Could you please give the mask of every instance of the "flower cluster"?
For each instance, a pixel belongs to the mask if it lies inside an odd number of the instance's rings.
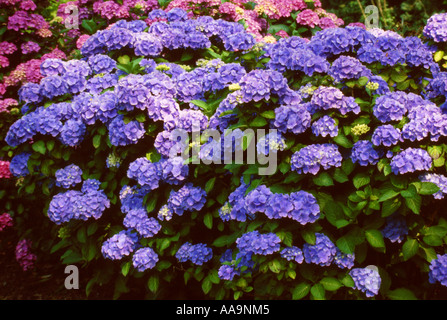
[[[429,275],[429,281],[430,283],[434,283],[438,282],[444,286],[447,286],[447,255],[442,255],[438,254],[436,259],[433,259],[430,263],[429,270],[430,268]]]
[[[316,237],[315,244],[312,245],[306,242],[303,246],[303,252],[306,263],[311,263],[316,264],[322,266],[327,266],[331,265],[334,259],[337,252],[335,244],[325,235],[321,233],[316,233],[315,235]]]
[[[10,214],[8,213],[4,213],[0,215],[0,231],[2,231],[8,227],[12,227],[13,225],[13,220]]]
[[[32,242],[28,239],[21,239],[17,244],[15,250],[15,254],[16,260],[24,271],[32,270],[35,266],[35,261],[37,260],[37,256],[33,253],[31,252]]]
[[[196,265],[202,265],[207,262],[212,258],[213,254],[212,249],[206,246],[207,245],[202,243],[194,244],[189,243],[191,242],[186,242],[180,247],[175,255],[179,262],[185,262],[189,261]]]
[[[443,13],[439,13],[434,15],[429,18],[424,28],[423,33],[427,38],[432,39],[436,42],[447,42],[447,14]]]
[[[390,164],[393,173],[397,175],[397,174],[401,174],[410,173],[417,171],[427,171],[431,169],[432,163],[432,159],[427,151],[423,149],[410,147],[402,151],[393,157]]]
[[[389,239],[393,243],[395,242],[400,243],[404,240],[409,231],[407,226],[406,221],[403,216],[397,215],[393,215],[389,217],[388,216],[385,227],[381,230],[383,237]]]
[[[365,293],[367,297],[372,297],[378,294],[380,288],[381,282],[381,278],[378,272],[374,268],[370,267],[364,268],[355,268],[350,271],[349,274],[354,280],[355,288]]]
[[[316,144],[310,145],[301,149],[293,154],[291,161],[292,166],[292,170],[295,170],[299,173],[310,173],[316,175],[320,171],[321,167],[326,170],[332,167],[341,167],[342,156],[339,151],[337,146],[333,144],[328,143],[326,144]]]

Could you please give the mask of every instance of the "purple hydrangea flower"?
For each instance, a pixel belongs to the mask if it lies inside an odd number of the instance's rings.
[[[140,272],[144,272],[145,270],[154,268],[159,259],[158,255],[156,254],[154,250],[148,247],[138,249],[133,255],[132,258],[132,262],[135,269]]]
[[[206,244],[200,243],[194,245],[186,241],[179,249],[175,255],[179,262],[183,262],[190,261],[196,265],[202,265],[210,260],[213,256],[212,249],[206,246]]]
[[[365,293],[367,297],[373,297],[378,294],[380,288],[381,282],[381,278],[379,273],[375,270],[367,267],[368,268],[355,268],[350,271],[349,274],[353,279],[355,284],[354,288],[361,291]]]
[[[304,132],[310,127],[311,123],[311,114],[306,110],[306,106],[302,104],[295,106],[281,106],[275,109],[275,119],[272,125],[282,133],[291,132],[295,134],[299,134]]]
[[[338,135],[338,127],[336,124],[335,120],[329,116],[326,115],[312,123],[311,130],[312,128],[312,133],[317,136],[327,137],[326,136],[334,137]]]
[[[253,190],[248,193],[245,199],[245,205],[248,211],[253,214],[257,212],[265,212],[269,203],[272,193],[269,188],[264,185],[260,185]]]
[[[291,168],[301,174],[302,173],[306,174],[309,173],[315,175],[319,172],[321,167],[326,170],[332,167],[340,167],[342,159],[341,153],[339,151],[337,146],[333,144],[314,144],[303,148],[296,152],[292,155],[291,164]]]
[[[103,255],[106,259],[117,260],[121,260],[124,256],[128,256],[135,250],[138,243],[138,236],[131,231],[127,230],[122,230],[105,241],[102,245],[101,251]]]
[[[24,152],[16,155],[11,159],[9,169],[13,176],[18,177],[25,176],[29,174],[28,165],[28,161],[31,155],[32,154],[28,152]]]
[[[373,108],[373,113],[375,117],[383,123],[394,121],[400,121],[407,112],[405,95],[400,92],[393,92],[381,96],[377,99]]]
[[[288,261],[292,261],[292,260],[300,264],[304,261],[304,256],[302,250],[295,246],[290,246],[292,247],[287,247],[283,249],[280,253],[282,258],[286,259]]]
[[[82,171],[80,167],[73,164],[71,164],[62,169],[57,170],[55,174],[56,180],[56,185],[67,189],[77,184],[82,182]]]
[[[187,183],[177,191],[172,190],[169,197],[168,202],[168,207],[175,213],[180,216],[186,211],[192,212],[193,211],[200,211],[206,203],[206,192],[202,188],[198,187],[194,187],[192,183]]]
[[[400,243],[404,240],[409,231],[406,222],[405,218],[403,216],[395,214],[387,218],[385,226],[381,231],[383,235],[383,237],[389,239],[393,243],[395,242]]]
[[[423,149],[415,148],[410,147],[402,151],[393,157],[390,164],[393,173],[397,175],[398,174],[402,174],[409,173],[417,171],[425,171],[430,170],[432,163],[432,159],[427,151]]]
[[[334,258],[334,262],[339,268],[343,269],[348,268],[346,269],[350,269],[354,266],[355,256],[354,254],[347,254],[343,253],[337,246],[336,250],[336,254]]]
[[[432,39],[436,42],[447,42],[447,13],[439,13],[431,16],[428,20],[423,30],[423,33],[427,38]]]
[[[218,275],[220,279],[229,281],[233,280],[234,276],[236,276],[240,274],[240,273],[236,268],[235,266],[227,265],[223,265],[219,268],[218,273]]]
[[[280,250],[280,244],[281,240],[277,235],[273,233],[269,233],[261,234],[256,230],[244,234],[236,240],[237,247],[242,255],[250,254],[265,255],[269,255]]]
[[[362,166],[367,166],[371,164],[374,165],[379,161],[380,155],[378,151],[374,149],[373,143],[367,140],[360,140],[353,145],[351,152],[351,159],[354,163],[358,163]]]
[[[430,268],[429,275],[429,282],[433,284],[437,282],[444,286],[447,286],[447,254],[442,255],[438,254],[437,253],[437,258],[432,260],[430,263],[429,270]]]
[[[439,188],[440,190],[433,194],[434,199],[443,199],[445,194],[447,194],[447,177],[443,175],[439,174],[431,173],[425,173],[419,176],[419,180],[423,182],[430,182],[436,184]]]
[[[333,62],[331,67],[328,71],[329,75],[334,78],[335,82],[341,82],[344,80],[355,79],[359,79],[360,77],[367,76],[371,75],[371,71],[367,68],[357,59],[352,57],[346,56],[341,56]]]
[[[316,239],[314,246],[306,242],[303,246],[303,252],[306,263],[311,263],[316,264],[322,266],[329,266],[333,261],[335,257],[336,253],[336,247],[334,243],[325,235],[321,233],[315,233]]]
[[[395,145],[400,141],[401,141],[401,134],[400,130],[395,128],[393,125],[387,124],[388,125],[383,125],[376,128],[373,134],[371,139],[372,143],[376,146],[378,146],[382,145],[388,147]]]
[[[161,176],[161,169],[159,164],[150,162],[146,157],[141,157],[130,163],[127,173],[128,178],[137,180],[141,186],[147,186],[150,190],[158,189]]]
[[[295,192],[290,193],[290,200],[293,205],[293,210],[290,212],[288,217],[298,222],[303,225],[315,222],[320,216],[320,208],[318,204],[317,200],[312,194],[302,190]]]
[[[160,161],[162,168],[162,180],[167,183],[173,185],[177,185],[184,181],[187,177],[189,173],[189,168],[187,164],[184,164],[183,157],[178,157],[163,159]]]

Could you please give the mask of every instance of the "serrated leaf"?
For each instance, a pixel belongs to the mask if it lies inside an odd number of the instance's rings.
[[[276,115],[275,117],[275,111],[273,110],[268,110],[263,112],[262,111],[261,116],[267,119],[275,119]]]
[[[32,145],[32,149],[37,152],[43,155],[45,154],[46,150],[46,146],[44,141],[40,140],[35,142]]]
[[[312,179],[313,183],[318,186],[333,186],[334,184],[333,180],[330,175],[326,172],[322,172]]]
[[[311,286],[309,283],[304,282],[299,284],[293,289],[292,294],[292,299],[295,300],[299,300],[307,296],[310,290]]]
[[[310,290],[311,292],[312,297],[317,300],[324,300],[325,298],[325,289],[322,284],[318,283],[316,284],[314,284]]]
[[[412,211],[416,214],[419,214],[421,209],[422,200],[421,196],[417,194],[414,197],[408,198],[405,199],[406,206]]]
[[[212,229],[213,223],[213,215],[210,213],[208,213],[204,215],[204,217],[203,221],[205,225],[208,229]]]
[[[338,279],[331,277],[324,277],[324,278],[320,280],[320,282],[323,286],[325,290],[330,291],[335,291],[339,289],[339,288],[343,286]]]
[[[336,241],[336,245],[343,253],[348,254],[352,254],[354,253],[355,245],[352,240],[345,236],[343,236]]]
[[[267,125],[268,123],[266,119],[260,116],[257,116],[255,119],[250,122],[250,126],[253,127],[262,127]]]
[[[399,195],[401,193],[394,190],[388,190],[380,196],[378,200],[379,202],[383,202],[387,200],[391,199]]]
[[[360,173],[353,177],[353,183],[356,189],[358,189],[370,183],[370,176],[366,174],[362,173]]]
[[[386,295],[387,295],[389,299],[394,300],[418,300],[417,298],[411,290],[404,288],[399,288],[394,290],[388,291]]]
[[[419,244],[417,240],[415,239],[409,239],[403,244],[402,249],[403,257],[405,261],[409,259],[414,256],[417,252],[419,248]]]
[[[385,246],[384,239],[382,234],[379,230],[371,229],[369,230],[365,230],[365,235],[366,239],[371,246],[381,251],[385,251]]]
[[[157,292],[157,291],[159,287],[159,277],[157,276],[151,276],[148,281],[147,285],[150,291],[153,293]]]

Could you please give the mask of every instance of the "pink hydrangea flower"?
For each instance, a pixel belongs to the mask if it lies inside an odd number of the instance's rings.
[[[0,42],[0,55],[8,55],[14,53],[17,49],[16,45],[12,43],[4,41],[2,42]]]
[[[84,34],[85,35],[81,35],[76,42],[76,45],[77,49],[81,49],[86,40],[90,37],[90,35]]]
[[[306,25],[312,28],[316,27],[319,23],[320,19],[317,13],[309,9],[304,10],[298,14],[296,19],[297,23],[302,25]]]
[[[0,55],[0,67],[5,68],[9,66],[9,59],[7,57],[3,56]]]
[[[13,225],[13,220],[9,213],[4,213],[0,215],[0,231],[2,231],[8,227],[12,227]],[[8,172],[9,170],[9,161],[8,163]]]
[[[36,52],[40,51],[40,45],[32,41],[27,41],[29,42],[22,43],[21,48],[23,54],[27,54],[29,53]]]
[[[24,239],[19,241],[16,247],[15,252],[16,259],[24,271],[30,270],[34,268],[34,264],[37,258],[37,256],[31,252],[31,248],[32,244],[30,240],[26,239]]]
[[[18,104],[17,100],[10,98],[6,98],[8,99],[0,100],[0,112],[9,112],[10,107],[13,106],[18,106]],[[2,178],[1,173],[0,174],[0,178]],[[1,161],[0,163],[2,163]]]
[[[35,10],[37,6],[36,5],[33,1],[29,0],[25,0],[20,3],[20,7],[22,10],[31,11]]]
[[[8,179],[12,177],[12,173],[10,171],[10,162],[8,161],[0,161],[0,178],[3,179]]]

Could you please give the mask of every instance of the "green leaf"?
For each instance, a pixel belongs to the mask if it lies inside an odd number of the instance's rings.
[[[415,195],[414,197],[408,198],[405,199],[405,202],[408,208],[414,212],[415,214],[419,214],[421,209],[421,207],[422,199],[420,195]]]
[[[210,213],[208,213],[204,215],[204,217],[203,221],[205,225],[208,229],[212,229],[213,223],[213,215]]]
[[[87,239],[87,235],[86,231],[84,227],[83,227],[79,229],[77,233],[77,240],[81,243],[86,243]]]
[[[443,52],[445,51],[440,50],[442,51],[438,51],[434,54],[434,58],[435,62],[437,62],[441,61],[445,53]]]
[[[124,275],[122,276],[127,276],[130,270],[132,263],[129,261],[127,262],[122,265],[121,272]]]
[[[409,239],[403,244],[402,249],[403,257],[405,261],[406,261],[412,257],[417,253],[419,248],[419,244],[417,240],[415,239]]]
[[[341,134],[337,135],[339,136],[334,137],[334,139],[333,139],[335,143],[345,148],[352,148],[353,145],[351,141],[345,136]]]
[[[208,195],[209,193],[213,188],[215,184],[216,178],[217,177],[214,177],[207,181],[207,182],[205,186],[205,190]]]
[[[334,184],[333,180],[330,175],[326,172],[323,172],[321,173],[315,177],[313,179],[314,184],[318,186],[333,186]]]
[[[310,290],[312,297],[317,300],[324,300],[325,298],[325,289],[322,284],[318,283],[316,284],[314,284]]]
[[[210,279],[208,278],[210,277],[207,277],[203,280],[202,285],[202,289],[205,294],[208,294],[212,287],[212,283]]]
[[[380,196],[378,200],[379,202],[383,202],[387,200],[391,199],[399,195],[401,193],[394,190],[390,189],[388,190]]]
[[[353,183],[356,189],[358,189],[370,183],[370,176],[364,173],[360,173],[353,177]]]
[[[369,81],[369,78],[367,77],[360,77],[358,80],[358,84],[361,86],[365,86]]]
[[[152,293],[154,293],[158,290],[159,284],[159,277],[157,276],[151,276],[149,279],[147,284],[149,289]]]
[[[267,119],[275,119],[276,115],[275,117],[275,111],[273,110],[268,110],[263,112],[262,111],[261,116]]]
[[[378,230],[372,229],[368,230],[365,230],[365,235],[366,239],[371,246],[383,252],[385,251],[385,245],[382,233]]]
[[[397,83],[398,83],[402,82],[406,80],[408,76],[406,74],[395,71],[393,71],[391,75],[391,79]]]
[[[404,288],[397,288],[399,289],[392,290],[387,292],[387,297],[392,300],[418,300],[417,298],[411,290]]]
[[[343,183],[349,181],[349,179],[347,175],[342,169],[338,168],[336,168],[333,176],[336,181],[340,183]]]
[[[257,116],[254,120],[250,122],[250,126],[253,127],[262,127],[268,124],[267,120],[263,117],[259,116]]]
[[[96,149],[100,146],[101,140],[101,136],[99,135],[95,135],[92,140],[94,148]]]
[[[205,101],[199,100],[191,100],[190,102],[199,107],[205,111],[210,111],[211,109]]]
[[[350,237],[344,236],[340,238],[336,241],[337,248],[338,247],[343,253],[348,254],[353,254],[355,249],[355,245],[351,239],[348,238]]]
[[[32,146],[32,149],[37,152],[43,155],[45,154],[46,150],[46,146],[44,141],[40,140],[35,142],[34,142]]]
[[[299,300],[307,296],[310,290],[311,286],[309,283],[304,282],[299,284],[293,289],[292,294],[292,299],[295,300]]]
[[[307,243],[311,245],[315,245],[316,241],[316,237],[315,232],[309,230],[305,230],[301,232],[301,234],[303,238]]]
[[[437,185],[431,182],[421,182],[421,185],[419,190],[418,188],[418,193],[422,195],[431,195],[439,191],[440,189]]]
[[[325,290],[330,291],[335,291],[344,285],[337,279],[332,277],[324,277],[324,278],[320,280],[320,282],[323,286]]]
[[[390,199],[383,202],[382,207],[382,211],[381,216],[383,217],[387,217],[389,216],[398,210],[401,205],[401,201],[400,200],[395,198],[396,199]]]

